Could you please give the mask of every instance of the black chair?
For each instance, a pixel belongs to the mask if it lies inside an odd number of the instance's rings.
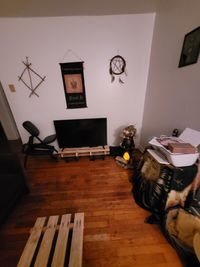
[[[23,153],[25,154],[24,167],[26,168],[27,163],[28,155],[49,155],[53,158],[56,159],[58,158],[53,155],[54,152],[58,152],[54,146],[48,144],[50,144],[56,140],[56,134],[55,134],[48,136],[42,140],[39,136],[40,132],[38,128],[31,122],[29,121],[25,121],[22,125],[30,134],[30,136],[28,142],[29,143],[24,144],[23,147]],[[38,140],[40,142],[34,143],[34,142],[34,138]]]

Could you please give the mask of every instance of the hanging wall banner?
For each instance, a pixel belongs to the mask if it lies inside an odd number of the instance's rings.
[[[71,62],[69,63],[60,63],[63,81],[64,86],[64,90],[67,104],[67,108],[72,108],[70,109],[77,108],[83,108],[87,107],[86,102],[85,86],[84,84],[83,63],[85,62]]]

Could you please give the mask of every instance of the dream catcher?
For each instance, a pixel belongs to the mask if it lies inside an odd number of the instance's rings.
[[[126,62],[122,56],[118,55],[114,56],[110,61],[110,67],[109,71],[111,76],[111,81],[112,83],[115,79],[115,75],[122,75],[124,73],[126,75],[127,75],[126,72]],[[122,80],[120,76],[119,77],[119,82],[121,83],[125,83]]]

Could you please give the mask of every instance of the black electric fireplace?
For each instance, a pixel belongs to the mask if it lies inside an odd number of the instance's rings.
[[[103,146],[107,145],[107,119],[105,118],[94,118],[90,119],[81,119],[59,120],[54,120],[54,124],[58,142],[59,147],[62,148],[67,148],[90,147]]]

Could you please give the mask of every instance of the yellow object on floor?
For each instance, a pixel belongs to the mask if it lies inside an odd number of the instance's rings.
[[[128,152],[125,152],[123,155],[124,160],[129,161],[130,160],[130,156]]]

